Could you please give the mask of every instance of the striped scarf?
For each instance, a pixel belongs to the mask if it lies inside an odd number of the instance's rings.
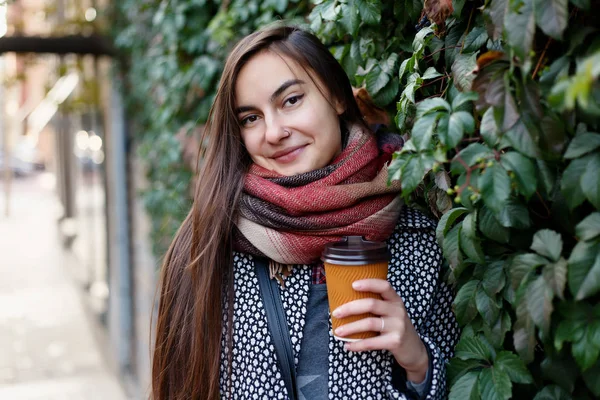
[[[395,227],[402,203],[398,195],[401,182],[395,181],[389,186],[387,165],[393,153],[401,147],[402,139],[394,134],[375,135],[358,124],[350,127],[347,147],[328,166],[314,171],[292,176],[283,176],[253,164],[246,176],[240,203],[234,245],[236,250],[268,258],[280,264],[308,264],[318,260],[325,244],[340,240],[343,236],[360,235],[369,240],[379,241],[387,239]]]

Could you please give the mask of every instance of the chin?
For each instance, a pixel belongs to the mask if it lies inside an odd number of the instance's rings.
[[[282,175],[287,176],[292,176],[301,174],[312,171],[313,170],[318,168],[303,167],[301,166],[293,166],[295,167],[289,166],[291,167],[283,168],[278,168],[276,172],[277,172]]]

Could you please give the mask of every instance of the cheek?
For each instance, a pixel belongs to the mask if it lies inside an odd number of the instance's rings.
[[[249,133],[246,133],[241,135],[242,142],[250,156],[253,157],[258,153],[260,146],[260,142],[256,139],[256,135],[253,135]]]

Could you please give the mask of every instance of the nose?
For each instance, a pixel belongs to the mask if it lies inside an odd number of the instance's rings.
[[[281,120],[281,117],[275,115],[273,116],[265,117],[265,140],[269,143],[274,144],[278,144],[284,139],[290,136],[290,130],[285,128],[285,127]]]

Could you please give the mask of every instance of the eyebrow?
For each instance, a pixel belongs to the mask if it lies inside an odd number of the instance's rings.
[[[272,102],[280,96],[285,90],[294,85],[301,84],[305,84],[304,80],[296,79],[292,79],[286,81],[279,86],[273,93],[270,97],[269,101]],[[243,106],[236,108],[235,112],[238,114],[256,109],[256,106]]]

